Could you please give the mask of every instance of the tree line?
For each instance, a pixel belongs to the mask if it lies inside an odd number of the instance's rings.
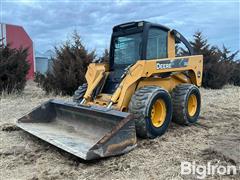
[[[109,53],[107,48],[101,56],[102,57],[97,58],[95,50],[91,51],[88,51],[82,42],[78,33],[74,32],[70,40],[67,40],[66,42],[55,48],[55,52],[56,56],[51,58],[53,63],[51,69],[45,74],[35,73],[35,80],[42,89],[47,93],[52,92],[56,94],[68,95],[72,95],[77,88],[86,81],[84,77],[89,63],[97,60],[107,62],[109,58]],[[208,42],[207,38],[204,38],[202,32],[197,32],[193,35],[193,39],[189,41],[196,55],[197,54],[202,54],[204,58],[203,79],[203,87],[207,88],[218,89],[227,84],[232,84],[240,87],[240,60],[237,59],[238,51],[232,52],[224,46],[220,49],[218,46],[212,45]],[[0,44],[0,92],[4,91],[8,93],[15,91],[21,92],[23,90],[26,83],[26,76],[29,69],[29,65],[27,60],[28,50],[27,48],[11,49],[10,45],[4,46]],[[189,54],[186,50],[181,47],[176,46],[177,55],[181,56]]]

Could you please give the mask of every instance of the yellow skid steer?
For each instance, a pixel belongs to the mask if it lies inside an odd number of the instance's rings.
[[[75,92],[73,96],[73,101],[67,102],[56,100],[50,100],[31,111],[31,112],[18,120],[17,125],[24,130],[62,149],[83,159],[88,160],[123,154],[133,149],[137,143],[137,136],[144,138],[153,138],[163,135],[166,131],[171,120],[179,124],[186,125],[191,124],[196,122],[199,116],[201,103],[201,96],[198,88],[202,82],[203,59],[202,55],[194,55],[192,48],[187,40],[178,32],[161,25],[144,21],[121,24],[114,27],[110,44],[110,57],[108,63],[96,62],[90,64],[85,76],[87,83],[80,86]],[[187,56],[180,56],[176,57],[175,46],[180,43],[188,50]]]

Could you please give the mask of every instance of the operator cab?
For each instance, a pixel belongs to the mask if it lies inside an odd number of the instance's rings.
[[[113,28],[113,32],[111,41],[110,52],[110,69],[116,69],[125,67],[135,63],[138,60],[145,60],[152,59],[167,58],[167,36],[170,29],[164,26],[144,21],[139,22],[132,22],[118,25]]]
[[[122,76],[126,70],[126,68],[134,64],[139,60],[144,60],[159,59],[168,58],[168,37],[170,29],[169,28],[159,24],[156,24],[144,21],[138,22],[131,22],[118,25],[113,27],[113,31],[111,39],[110,50],[110,61],[109,59],[110,67],[110,74],[104,87],[102,92],[112,94],[115,90],[120,82]],[[183,36],[175,30],[170,31],[175,37],[175,43],[182,42],[188,47],[190,54],[192,53],[191,46]]]

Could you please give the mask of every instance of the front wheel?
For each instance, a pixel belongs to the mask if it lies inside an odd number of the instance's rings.
[[[172,105],[171,98],[168,92],[165,90],[159,87],[155,86],[148,86],[141,88],[135,92],[135,93],[132,97],[129,106],[129,112],[133,114],[135,119],[136,131],[138,136],[144,138],[155,138],[155,137],[163,135],[166,131],[170,123],[172,116]]]
[[[172,92],[173,110],[173,121],[179,124],[183,125],[187,125],[195,123],[198,119],[200,113],[201,101],[201,97],[199,89],[195,85],[191,84],[180,84],[174,88]]]

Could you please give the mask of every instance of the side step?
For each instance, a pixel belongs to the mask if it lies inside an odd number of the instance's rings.
[[[17,121],[17,126],[35,136],[70,153],[75,155],[85,160],[89,160],[118,155],[126,153],[136,147],[137,137],[136,139],[135,125],[134,121],[129,113],[126,113],[114,110],[110,110],[100,107],[93,107],[79,106],[74,103],[68,103],[58,100],[51,100],[34,109],[28,114],[24,116]]]

